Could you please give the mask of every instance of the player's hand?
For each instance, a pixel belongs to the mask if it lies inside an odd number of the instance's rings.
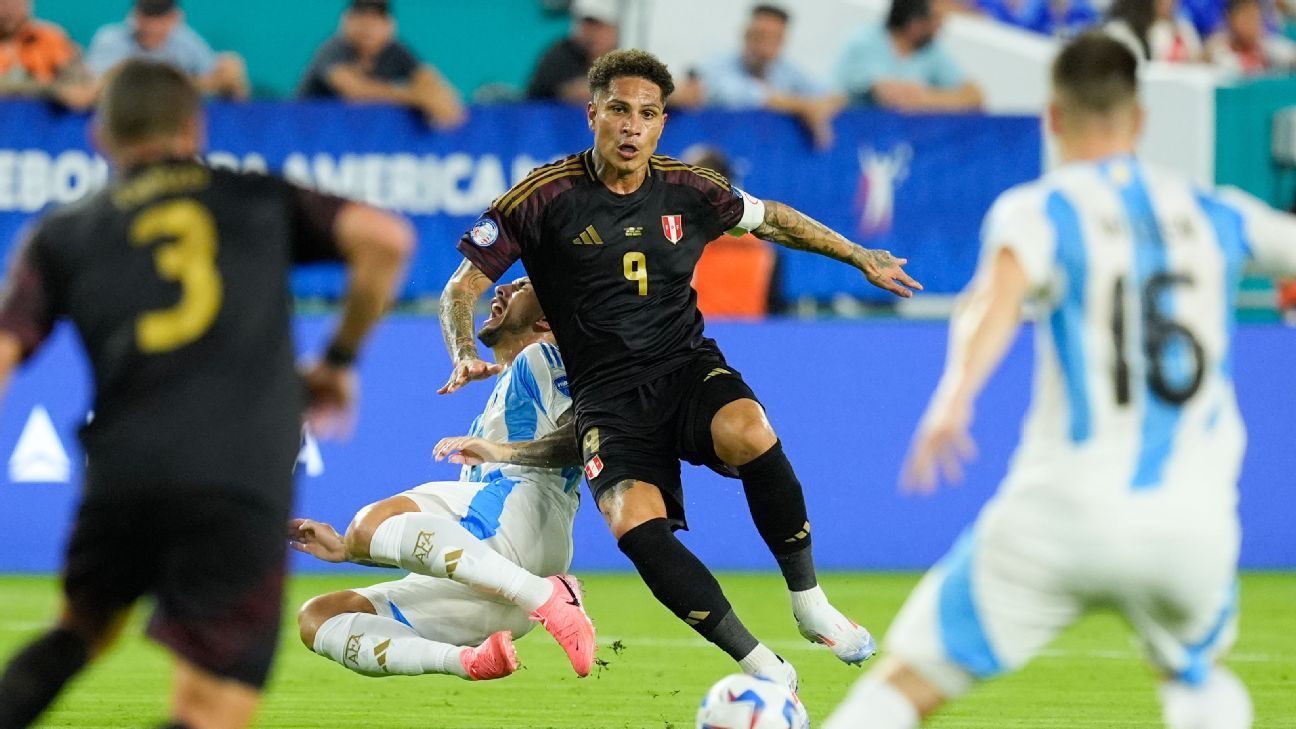
[[[914,290],[922,291],[923,286],[905,272],[902,267],[908,260],[894,257],[889,251],[859,248],[854,257],[855,265],[862,271],[869,282],[878,287],[904,298],[912,297]]]
[[[473,380],[485,379],[497,374],[503,370],[503,366],[495,363],[489,363],[477,358],[470,358],[457,362],[447,383],[436,392],[440,394],[448,394],[454,392]]]
[[[359,391],[358,379],[353,368],[329,365],[322,362],[309,364],[302,373],[308,389],[310,400],[307,411],[306,420],[314,436],[326,440],[337,440],[349,437],[354,426],[354,413]]]
[[[348,561],[344,540],[330,524],[299,518],[290,520],[288,531],[289,544],[294,550],[305,553],[327,562],[339,563]]]
[[[480,465],[484,463],[507,463],[513,449],[507,444],[498,443],[474,436],[444,437],[434,448],[433,455],[436,461],[448,460],[452,463],[471,466]]]
[[[973,409],[970,405],[954,399],[941,399],[933,402],[921,422],[903,468],[902,485],[906,491],[929,494],[934,491],[942,473],[945,481],[955,485],[963,480],[963,464],[975,459],[978,450],[969,432]]]

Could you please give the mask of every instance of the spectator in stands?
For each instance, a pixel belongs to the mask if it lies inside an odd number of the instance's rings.
[[[583,104],[591,99],[586,75],[594,60],[617,47],[619,32],[619,18],[616,0],[575,0],[571,6],[572,28],[570,35],[554,44],[543,54],[532,74],[526,93],[528,99],[550,99]]]
[[[786,11],[774,5],[762,4],[754,7],[744,34],[742,50],[717,56],[701,67],[698,75],[704,103],[733,109],[764,108],[793,114],[802,122],[815,140],[816,146],[823,148],[832,144],[832,120],[839,108],[821,84],[781,55],[785,36],[790,17]]]
[[[96,96],[95,86],[88,76],[81,61],[79,50],[62,29],[54,24],[32,18],[32,0],[0,0],[0,97],[25,97],[48,98],[74,109],[86,109],[94,103]]]
[[[1223,24],[1225,2],[1221,0],[1180,0],[1179,10],[1181,14],[1191,21],[1200,38],[1205,38],[1222,28]]]
[[[421,111],[428,123],[439,128],[456,128],[466,120],[466,113],[456,90],[430,65],[422,63],[409,48],[396,39],[396,26],[388,0],[353,0],[341,18],[339,32],[320,47],[306,71],[298,89],[298,96],[308,98],[340,98],[357,102],[386,102],[408,106]]]
[[[1266,28],[1260,0],[1229,0],[1227,5],[1224,27],[1209,39],[1206,53],[1213,64],[1232,73],[1240,75],[1253,75],[1276,71],[1287,71],[1296,66],[1296,44],[1285,37],[1271,32]]]
[[[844,101],[873,104],[903,111],[941,111],[978,109],[982,103],[982,94],[978,86],[967,78],[953,58],[942,48],[937,39],[945,9],[942,0],[893,0],[884,27],[864,27],[849,39],[836,67],[835,79]]]
[[[1192,22],[1180,12],[1178,0],[1114,0],[1109,13],[1105,29],[1110,35],[1126,44],[1138,58],[1171,63],[1199,62],[1203,60],[1203,50],[1201,40]]]
[[[693,286],[697,293],[698,307],[706,319],[753,319],[762,317],[767,313],[776,256],[771,244],[749,233],[737,237],[724,234],[707,244],[695,269]],[[681,158],[689,164],[713,170],[732,180],[734,176],[724,153],[711,147],[697,146],[685,151]]]
[[[175,0],[136,0],[125,22],[104,26],[95,33],[87,53],[86,64],[93,73],[101,78],[112,67],[129,58],[145,58],[170,63],[185,72],[204,93],[245,99],[250,95],[244,60],[236,53],[216,53],[200,35],[185,23],[183,12]]]
[[[1046,35],[1062,38],[1070,38],[1093,26],[1101,17],[1089,0],[979,0],[977,8],[995,20]]]

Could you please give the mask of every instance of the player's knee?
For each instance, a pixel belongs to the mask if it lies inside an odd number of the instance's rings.
[[[419,511],[418,506],[408,498],[397,496],[369,504],[358,511],[346,530],[343,540],[349,554],[352,558],[367,559],[371,556],[371,546],[373,535],[384,521],[398,514]]]
[[[631,481],[625,481],[604,491],[599,497],[598,506],[615,539],[619,539],[626,533],[648,521],[667,517],[667,511],[659,489],[646,483]]]
[[[314,650],[316,635],[322,625],[330,619],[340,614],[356,612],[373,612],[372,606],[363,596],[351,591],[343,591],[314,597],[303,604],[298,612],[297,619],[300,639],[308,649]]]
[[[777,441],[777,437],[761,406],[753,400],[745,399],[732,402],[720,409],[712,420],[711,429],[715,452],[718,458],[728,465],[741,466],[755,459],[770,449]]]

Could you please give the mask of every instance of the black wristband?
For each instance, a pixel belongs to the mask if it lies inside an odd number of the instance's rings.
[[[354,350],[332,342],[325,351],[323,360],[326,365],[336,368],[346,368],[351,366],[356,362],[357,354]]]

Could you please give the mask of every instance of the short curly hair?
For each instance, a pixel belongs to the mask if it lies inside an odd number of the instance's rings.
[[[613,50],[596,60],[588,73],[588,82],[592,94],[607,93],[613,80],[624,77],[637,77],[650,81],[660,88],[663,101],[671,95],[675,88],[671,74],[664,63],[651,53],[637,49]]]

